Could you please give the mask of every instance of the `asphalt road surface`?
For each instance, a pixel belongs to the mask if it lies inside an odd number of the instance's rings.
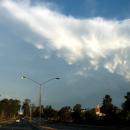
[[[56,124],[50,124],[49,126],[56,129],[57,130],[130,130],[130,126],[129,128],[125,127],[126,128],[122,127],[107,127],[103,126],[105,127],[101,126],[98,127],[94,126],[90,126],[76,125],[70,125]]]
[[[57,129],[55,130],[130,130],[130,128],[126,128],[112,127],[98,127],[90,126],[76,125],[72,125],[56,124],[51,124],[47,126]],[[26,121],[22,121],[18,123],[5,124],[7,125],[0,126],[0,130],[39,130],[38,128],[34,127],[29,123]],[[50,130],[52,129],[47,129]]]
[[[26,121],[22,121],[18,123],[14,123],[0,126],[0,130],[38,130],[38,129],[34,127],[27,122]]]

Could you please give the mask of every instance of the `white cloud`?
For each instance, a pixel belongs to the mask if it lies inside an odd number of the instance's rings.
[[[71,16],[68,17],[61,13],[53,10],[43,5],[42,6],[38,5],[32,6],[27,0],[27,4],[25,1],[21,3],[22,2],[17,2],[10,0],[1,1],[0,6],[8,10],[13,17],[14,17],[19,21],[27,25],[29,29],[30,29],[40,37],[44,39],[47,39],[48,43],[42,42],[30,42],[38,49],[49,49],[49,51],[55,51],[57,54],[57,56],[62,58],[69,64],[74,64],[83,61],[89,62],[89,65],[96,70],[100,67],[106,68],[109,72],[113,73],[115,72],[124,76],[128,79],[130,79],[130,70],[128,67],[130,64],[129,58],[130,42],[130,19],[118,20],[109,20],[99,17],[95,18],[83,19],[77,19]],[[85,74],[83,72],[89,70],[84,68],[89,68],[89,66],[84,66],[79,73],[81,75]],[[51,56],[47,56],[47,58]]]
[[[41,43],[37,43],[36,42],[35,47],[39,49],[44,49],[44,45]]]

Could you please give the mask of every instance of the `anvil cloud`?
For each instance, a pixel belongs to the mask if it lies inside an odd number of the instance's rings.
[[[30,43],[34,45],[37,49],[44,50],[48,50],[52,53],[54,53],[57,57],[62,58],[69,64],[73,65],[74,64],[85,62],[84,66],[82,66],[77,74],[84,75],[89,69],[93,69],[97,70],[98,68],[102,67],[106,69],[111,73],[116,73],[121,75],[130,80],[130,71],[129,67],[130,63],[129,59],[130,55],[129,50],[130,52],[130,19],[119,20],[113,19],[107,19],[100,17],[89,18],[83,19],[79,19],[72,16],[67,16],[59,11],[50,9],[49,7],[43,4],[41,5],[31,5],[29,1],[20,2],[16,1],[8,0],[4,0],[0,2],[0,6],[5,9],[19,22],[23,24],[27,25],[28,29],[33,31],[32,32],[40,37],[40,42],[35,40],[36,41],[30,40]],[[45,56],[46,59],[50,58],[50,56]]]

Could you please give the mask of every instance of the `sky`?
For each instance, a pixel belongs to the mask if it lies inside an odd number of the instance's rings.
[[[22,101],[27,98],[30,99],[32,103],[38,105],[39,95],[39,86],[30,80],[26,79],[22,80],[20,76],[24,75],[40,83],[52,78],[59,77],[62,79],[58,80],[53,80],[43,85],[42,90],[42,104],[47,105],[53,105],[51,106],[58,109],[66,105],[73,106],[78,103],[82,105],[82,107],[90,108],[94,107],[98,104],[102,105],[103,98],[107,93],[111,96],[115,105],[120,106],[124,100],[124,97],[129,90],[130,92],[130,16],[130,0],[0,0],[0,91],[0,98],[17,98]]]

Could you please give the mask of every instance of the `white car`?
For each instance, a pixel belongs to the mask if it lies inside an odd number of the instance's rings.
[[[19,121],[20,123],[20,119],[16,119],[17,124]]]

